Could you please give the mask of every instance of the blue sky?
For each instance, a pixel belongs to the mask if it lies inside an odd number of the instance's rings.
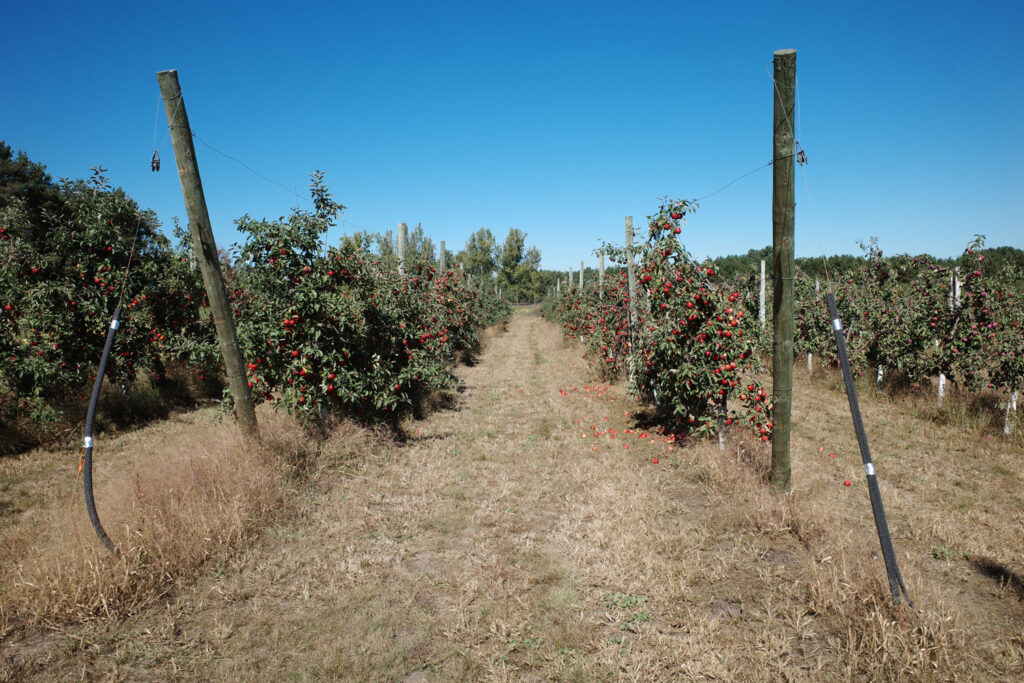
[[[989,245],[1024,246],[1024,2],[886,3],[390,2],[369,3],[143,3],[137,2],[9,3],[4,11],[5,60],[0,70],[0,138],[45,164],[53,176],[85,177],[95,164],[163,220],[185,215],[155,76],[157,70],[177,68],[192,126],[209,144],[303,194],[312,169],[323,169],[336,198],[350,208],[330,237],[355,229],[388,230],[403,220],[457,250],[474,230],[486,225],[501,239],[515,225],[542,251],[544,267],[563,269],[591,256],[601,239],[622,242],[624,215],[641,218],[655,210],[660,196],[703,196],[771,159],[772,90],[769,67],[774,49],[797,48],[800,105],[799,138],[811,162],[797,173],[796,255],[831,253],[857,253],[857,240],[877,235],[884,251],[956,255],[976,232],[987,235]],[[739,253],[771,243],[771,170],[765,168],[707,200],[686,226],[685,243],[696,256]],[[197,143],[197,153],[218,244],[238,241],[233,221],[242,215],[277,218],[296,204],[296,197]],[[165,165],[158,175],[148,172],[155,136]]]

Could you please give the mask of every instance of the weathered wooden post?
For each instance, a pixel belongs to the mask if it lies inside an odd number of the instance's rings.
[[[790,441],[791,435],[794,318],[793,305],[795,200],[794,196],[795,138],[793,125],[796,75],[796,50],[779,50],[774,53],[773,97],[774,105],[773,128],[773,314],[774,334],[773,357],[773,395],[774,399],[771,480],[778,489],[789,490],[791,485]]]
[[[156,73],[164,104],[175,158],[189,222],[189,229],[195,256],[198,261],[219,343],[240,429],[247,438],[258,438],[258,427],[248,384],[245,361],[242,356],[225,290],[216,246],[197,163],[188,117],[176,70],[165,70]]]
[[[397,245],[398,267],[398,271],[400,275],[404,275],[406,271],[406,248],[408,236],[408,227],[405,222],[398,223]]]
[[[807,355],[807,364],[808,376],[813,376],[812,352],[808,350]],[[820,279],[816,277],[815,280],[815,287],[816,297],[819,302],[821,298],[817,298],[817,295],[820,294]]]
[[[604,258],[604,253],[602,248],[599,254],[599,276],[598,280],[599,298],[603,299],[603,282],[605,269]]]
[[[439,270],[443,272],[446,268],[446,256],[445,241],[440,241],[439,256]]]
[[[627,343],[629,351],[628,360],[631,382],[633,379],[634,372],[633,361],[633,330],[636,323],[637,314],[636,299],[636,282],[633,258],[633,240],[634,236],[632,216],[625,216],[625,234],[627,273],[629,300],[629,321],[627,327]]]
[[[635,321],[637,315],[636,300],[636,282],[633,258],[633,240],[634,236],[633,227],[632,216],[625,216],[625,233],[628,291],[629,295],[630,325]]]
[[[581,260],[580,264],[581,266],[579,276],[579,286],[581,291],[584,285],[584,261]]]

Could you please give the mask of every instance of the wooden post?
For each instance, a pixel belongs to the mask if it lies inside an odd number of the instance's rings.
[[[637,316],[636,301],[636,283],[633,259],[633,227],[632,216],[625,216],[625,236],[628,286],[629,297],[630,323],[630,327],[634,324]]]
[[[584,261],[581,260],[581,266],[579,276],[579,286],[582,291],[584,284]]]
[[[440,241],[439,256],[439,270],[443,272],[446,268],[446,258],[445,241]]]
[[[194,254],[198,261],[219,343],[240,429],[247,438],[258,438],[258,428],[247,380],[246,367],[240,348],[225,290],[216,246],[197,163],[192,135],[176,70],[168,70],[156,73],[164,104],[175,158],[189,222]]]
[[[398,267],[398,271],[400,275],[404,275],[406,270],[406,251],[408,227],[405,222],[398,223],[397,245]]]
[[[765,305],[766,294],[765,283],[765,261],[762,259],[760,263],[760,277],[759,320],[761,328],[764,329],[766,324]]]
[[[599,276],[598,280],[599,298],[603,299],[603,283],[605,267],[604,260],[604,254],[602,249],[599,254]]]
[[[573,277],[572,278],[573,271],[571,266],[568,271],[567,282],[567,291],[571,291],[572,287]]]
[[[625,235],[628,289],[629,299],[629,318],[627,328],[627,345],[628,351],[627,362],[629,370],[630,382],[634,380],[635,373],[633,347],[633,332],[637,318],[636,293],[636,282],[633,258],[633,240],[634,236],[632,216],[625,216]]]
[[[787,490],[791,488],[790,444],[791,434],[794,318],[793,303],[795,198],[794,200],[794,110],[796,71],[796,50],[779,50],[774,53],[773,99],[774,105],[773,128],[773,316],[774,335],[773,356],[773,394],[774,398],[771,481],[778,489]]]

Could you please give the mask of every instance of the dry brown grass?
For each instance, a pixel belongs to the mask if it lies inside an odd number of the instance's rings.
[[[98,438],[95,493],[100,517],[122,557],[114,557],[99,543],[85,516],[78,480],[71,491],[75,457],[72,453],[37,452],[3,462],[4,478],[23,483],[14,494],[24,509],[7,511],[0,533],[0,560],[6,570],[0,580],[0,635],[37,623],[61,629],[72,623],[95,618],[123,617],[156,603],[213,558],[222,558],[251,539],[255,532],[274,520],[286,502],[281,473],[313,458],[318,445],[293,421],[272,411],[261,411],[261,425],[267,437],[260,448],[249,447],[233,425],[218,420],[216,411],[207,409],[126,435],[114,443]]]
[[[115,434],[119,430],[137,428],[155,420],[168,418],[172,413],[194,409],[202,403],[209,404],[222,394],[224,382],[216,377],[200,379],[183,364],[174,364],[165,370],[160,382],[154,382],[150,376],[142,376],[130,385],[127,396],[123,395],[121,385],[113,378],[103,384],[94,427],[97,434]],[[25,453],[33,449],[54,449],[78,437],[81,433],[89,397],[88,393],[78,396],[68,395],[49,404],[57,413],[54,421],[46,423],[35,423],[26,415],[10,409],[11,397],[0,384],[0,458]]]
[[[296,512],[165,600],[120,621],[96,620],[42,645],[22,640],[0,652],[18,651],[16,675],[29,678],[264,680],[466,681],[571,680],[1015,680],[1024,675],[1024,605],[1011,579],[994,580],[962,555],[989,557],[995,565],[1019,572],[1022,464],[1011,444],[959,434],[871,396],[861,399],[901,566],[918,610],[892,608],[844,397],[823,380],[798,382],[794,418],[794,492],[780,496],[764,483],[768,449],[731,434],[724,452],[712,444],[675,444],[641,434],[622,388],[588,384],[578,347],[561,342],[554,327],[521,310],[502,336],[492,338],[476,365],[459,369],[466,387],[453,406],[404,425],[406,439],[391,444],[362,433],[337,434],[323,452],[342,452],[341,463],[307,472],[318,483]]]

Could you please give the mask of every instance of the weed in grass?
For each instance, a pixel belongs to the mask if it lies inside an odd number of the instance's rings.
[[[645,603],[650,599],[646,596],[640,595],[625,594],[614,592],[608,592],[603,599],[606,607],[620,609],[631,609]]]

